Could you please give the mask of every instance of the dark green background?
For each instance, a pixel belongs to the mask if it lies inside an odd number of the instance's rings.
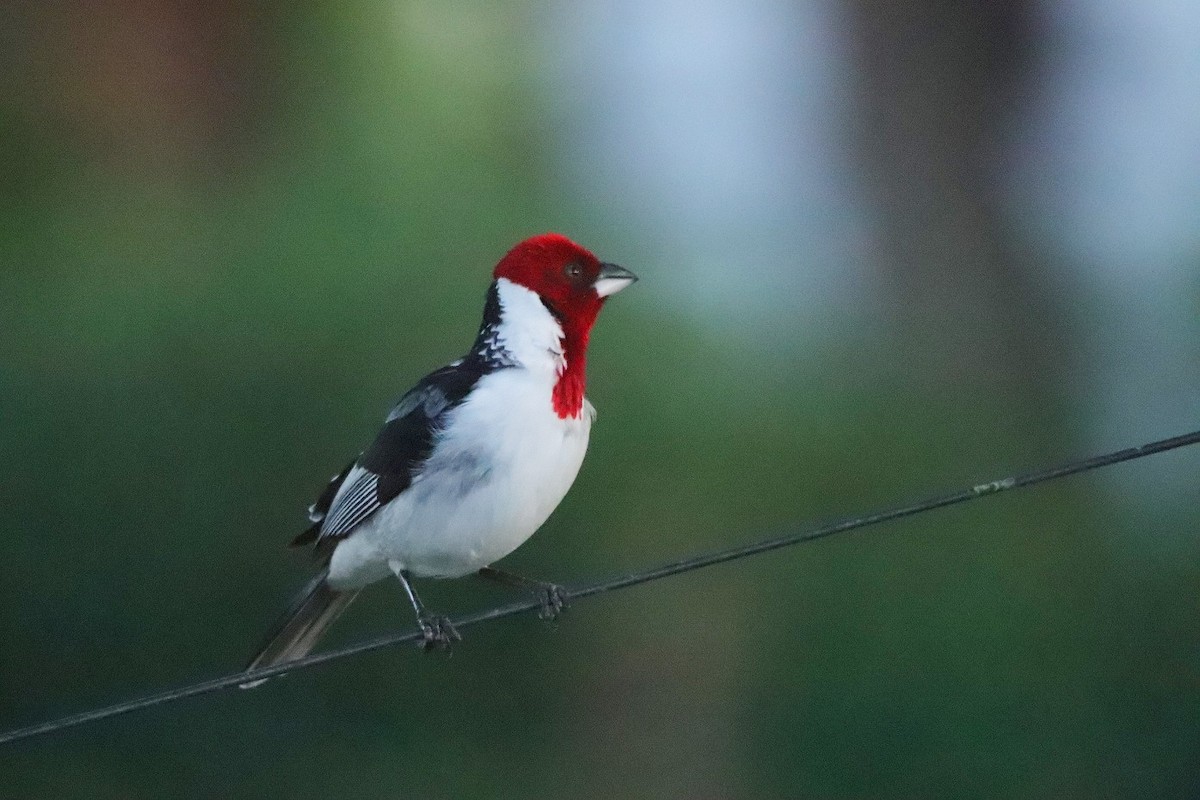
[[[643,277],[606,309],[592,340],[590,395],[600,412],[587,462],[567,501],[506,567],[571,584],[1132,442],[1085,438],[1089,401],[1074,343],[1094,335],[1097,309],[1085,295],[1048,296],[1031,331],[1016,304],[944,318],[890,314],[812,334],[796,320],[746,312],[735,335],[706,324],[667,289],[688,269],[563,169],[562,121],[540,100],[536,5],[513,6],[511,17],[471,5],[436,34],[385,4],[309,5],[271,13],[227,3],[214,13],[148,15],[155,4],[95,11],[14,6],[9,13],[0,204],[0,728],[13,727],[237,669],[310,570],[305,556],[284,549],[322,483],[366,442],[391,401],[426,371],[460,354],[473,337],[490,266],[517,239],[558,229]],[[1141,462],[577,603],[556,627],[527,617],[472,629],[448,658],[400,648],[342,661],[246,692],[219,693],[0,749],[0,797],[1047,797],[1190,796],[1200,790],[1200,542],[1193,480],[1187,502],[1139,501],[1150,465]],[[366,593],[337,627],[330,646],[412,625],[400,588],[385,583]],[[468,581],[421,586],[430,606],[461,613],[511,598]],[[201,34],[139,48],[146,31],[172,25]],[[1196,474],[1194,457],[1158,456],[1158,475]],[[197,60],[212,86],[177,77]],[[455,61],[458,35],[479,60]],[[1145,426],[1144,440],[1182,432]]]

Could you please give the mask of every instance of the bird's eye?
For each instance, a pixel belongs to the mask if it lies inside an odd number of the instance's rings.
[[[577,262],[567,264],[564,270],[565,275],[570,279],[574,280],[580,278],[583,273],[583,266]]]

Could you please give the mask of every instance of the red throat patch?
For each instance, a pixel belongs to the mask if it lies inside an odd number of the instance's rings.
[[[582,330],[571,330],[564,324],[563,350],[566,367],[555,384],[552,393],[552,401],[555,413],[562,419],[577,418],[582,412],[586,388],[586,355],[590,330],[586,328]]]

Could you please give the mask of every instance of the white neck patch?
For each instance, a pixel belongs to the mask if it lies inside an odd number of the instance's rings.
[[[561,326],[545,306],[536,293],[505,278],[499,278],[496,283],[501,310],[501,317],[497,332],[497,340],[523,367],[533,370],[543,369],[556,374],[566,367],[562,347],[563,332]]]

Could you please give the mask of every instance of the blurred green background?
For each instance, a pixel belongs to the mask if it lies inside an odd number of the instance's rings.
[[[435,3],[176,4],[162,0],[7,4],[0,14],[0,503],[5,522],[0,595],[0,726],[5,729],[238,669],[312,566],[285,546],[323,482],[367,441],[395,396],[471,343],[491,265],[514,241],[558,229],[643,278],[607,308],[593,339],[589,392],[600,414],[582,476],[552,520],[505,566],[570,584],[1070,458],[1187,431],[1200,419],[1200,104],[1196,104],[1198,12],[1168,3],[705,2]],[[1200,458],[1180,452],[579,603],[553,628],[531,617],[472,629],[448,658],[401,648],[346,660],[261,687],[177,703],[0,750],[0,797],[1193,797],[1200,794]],[[336,627],[330,646],[412,625],[398,586],[369,590]],[[512,596],[465,581],[420,586],[431,607],[463,613]]]

